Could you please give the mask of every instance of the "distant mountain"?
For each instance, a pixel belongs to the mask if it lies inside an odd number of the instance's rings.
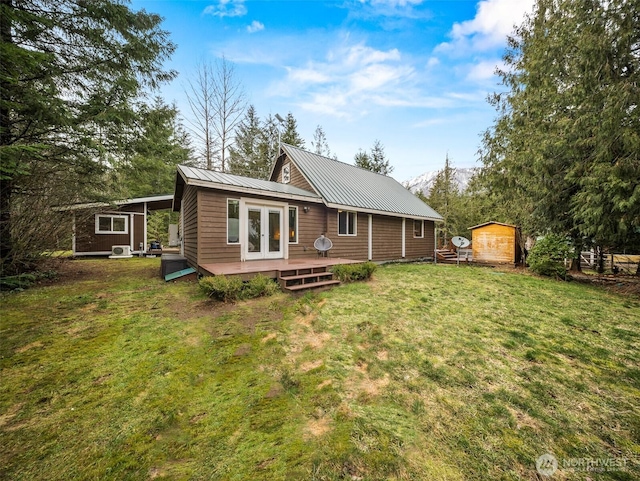
[[[439,171],[427,171],[427,172],[403,182],[401,184],[414,193],[420,191],[426,196],[428,196],[437,175]],[[477,168],[455,168],[455,174],[454,178],[460,191],[464,191],[468,186],[470,180],[477,171]]]

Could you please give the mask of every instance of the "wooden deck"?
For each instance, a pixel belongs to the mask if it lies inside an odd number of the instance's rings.
[[[356,260],[337,258],[311,258],[307,259],[289,259],[259,260],[240,262],[234,262],[210,264],[200,264],[199,268],[212,275],[241,275],[245,280],[259,273],[268,277],[277,278],[278,272],[307,269],[326,268],[339,264],[352,264],[364,262],[360,260]]]

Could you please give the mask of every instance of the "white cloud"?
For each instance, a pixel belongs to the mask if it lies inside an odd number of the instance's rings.
[[[202,14],[208,14],[220,17],[233,17],[242,16],[247,13],[247,9],[244,4],[244,0],[219,0],[218,3],[206,6]]]
[[[454,24],[450,33],[451,41],[439,45],[436,50],[443,51],[487,50],[503,44],[509,34],[513,32],[514,26],[521,24],[524,19],[525,14],[532,11],[534,0],[483,0],[478,3],[476,15],[473,19]]]
[[[342,45],[326,53],[324,60],[308,62],[303,66],[287,67],[287,78],[272,87],[271,94],[299,99],[297,103],[305,110],[340,117],[352,117],[354,112],[362,116],[373,105],[384,106],[413,105],[408,93],[413,87],[415,72],[412,66],[403,62],[401,53],[397,49],[377,50],[362,43],[352,45]]]
[[[484,60],[472,66],[471,67],[467,75],[467,79],[473,81],[481,81],[490,79],[495,76],[495,72],[497,67],[504,68],[504,63],[499,60]]]
[[[440,62],[439,58],[435,57],[430,57],[427,63],[427,67],[430,68],[432,68],[437,66],[441,63]]]
[[[256,20],[255,20],[248,26],[247,27],[247,31],[250,33],[256,33],[256,32],[264,30],[265,28],[264,24]]]

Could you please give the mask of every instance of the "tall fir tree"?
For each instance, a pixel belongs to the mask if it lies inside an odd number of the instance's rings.
[[[177,164],[192,165],[190,139],[178,117],[178,111],[175,105],[171,106],[165,104],[162,98],[156,97],[151,106],[142,103],[137,111],[138,122],[130,140],[130,156],[116,165],[114,171],[118,179],[118,184],[122,190],[121,198],[132,198],[173,193]]]
[[[361,150],[354,156],[355,165],[361,168],[385,175],[389,175],[393,170],[393,166],[390,165],[390,161],[387,159],[384,151],[384,147],[380,141],[376,140],[369,153]]]
[[[549,231],[569,237],[574,245],[576,260],[581,249],[593,244],[613,249],[637,249],[640,243],[640,116],[636,113],[640,102],[640,57],[637,46],[640,42],[640,0],[586,0],[578,2],[567,0],[538,0],[534,11],[509,39],[509,49],[504,58],[506,69],[500,73],[507,91],[493,96],[491,101],[500,113],[494,126],[484,134],[482,155],[491,195],[518,210],[527,230],[542,234]]]
[[[1,164],[0,203],[0,264],[3,271],[21,270],[45,248],[54,245],[56,216],[51,207],[102,195],[106,198],[104,173],[111,167],[112,159],[122,157],[127,133],[135,117],[134,102],[144,90],[154,88],[175,76],[173,72],[163,70],[162,64],[171,54],[175,47],[161,28],[161,17],[142,10],[135,12],[122,2],[113,0],[95,0],[88,2],[65,0],[3,0],[0,4],[0,151]],[[24,224],[28,218],[29,225],[42,226],[39,233]],[[38,218],[31,217],[34,212],[42,213]]]
[[[447,153],[444,168],[438,172],[433,183],[432,187],[426,200],[427,204],[433,208],[443,217],[443,224],[438,228],[439,236],[438,242],[441,247],[447,247],[450,239],[454,236],[459,234],[459,226],[456,225],[456,214],[458,211],[460,193],[455,178],[455,169],[451,165],[450,160]]]
[[[237,175],[261,178],[266,178],[270,167],[270,163],[263,155],[262,145],[263,143],[263,131],[261,123],[254,106],[250,105],[247,110],[244,117],[238,126],[235,131],[235,142],[229,149],[229,153],[228,172]]]
[[[300,148],[304,148],[305,142],[303,138],[299,134],[297,130],[297,122],[292,113],[290,111],[285,118],[285,123],[284,130],[281,136],[281,142]]]

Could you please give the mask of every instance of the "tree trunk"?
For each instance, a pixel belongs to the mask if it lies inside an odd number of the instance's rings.
[[[14,172],[11,172],[10,162],[5,157],[2,164],[9,164],[6,170],[3,168],[5,178],[0,183],[0,272],[5,272],[5,269],[11,264],[12,248],[11,225],[11,196],[13,189],[13,177]],[[0,85],[0,90],[2,97],[0,100],[0,149],[11,145],[11,125],[9,105],[10,97],[10,82],[4,79]],[[4,46],[13,43],[11,28],[11,21],[9,15],[3,14],[0,19],[0,41]],[[1,0],[3,10],[7,11],[13,9],[12,0]],[[4,157],[8,154],[3,153]]]
[[[574,242],[574,250],[575,254],[571,261],[570,272],[582,272],[581,263],[581,258],[582,250],[583,246],[581,242]]]

